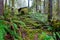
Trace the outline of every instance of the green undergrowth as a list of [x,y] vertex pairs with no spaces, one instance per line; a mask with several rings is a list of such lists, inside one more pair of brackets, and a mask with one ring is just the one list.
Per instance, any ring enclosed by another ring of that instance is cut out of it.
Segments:
[[[7,40],[34,40],[37,39],[37,40],[57,40],[57,36],[58,36],[58,38],[60,38],[60,33],[59,32],[56,32],[56,29],[57,29],[57,31],[58,31],[59,28],[60,27],[60,21],[55,21],[53,20],[51,23],[52,23],[52,25],[47,25],[48,24],[48,15],[47,14],[37,13],[37,12],[36,13],[31,12],[25,15],[23,14],[23,15],[17,16],[18,12],[15,12],[15,14],[13,16],[11,11],[11,9],[8,9],[8,8],[6,10],[4,10],[4,16],[2,16],[0,17],[1,20],[0,20],[0,39],[3,40],[7,39]],[[48,33],[45,29],[42,29],[44,25],[46,27],[46,25],[49,27],[46,29],[51,32],[52,35],[50,35],[50,33]],[[10,38],[8,38],[10,36]],[[56,36],[56,35],[58,35]],[[17,10],[16,10],[17,11]],[[17,14],[16,13],[17,13]],[[7,37],[6,37],[7,36]],[[11,39],[12,38],[12,39]]]
[[[35,38],[36,33],[38,38],[36,39],[41,40],[56,40],[56,38],[57,40],[56,35],[60,38],[60,33],[58,32],[52,32],[52,31],[50,32],[54,34],[52,34],[53,36],[46,34],[48,33],[41,29],[31,29],[27,28],[26,22],[31,23],[30,25],[33,23],[31,22],[36,23],[35,21],[28,20],[30,19],[28,17],[27,20],[26,18],[24,22],[24,20],[22,21],[11,20],[11,22],[6,21],[4,20],[0,20],[0,37],[1,35],[0,39],[3,40],[4,40],[7,33],[11,34],[12,36],[13,38],[14,36],[14,40],[24,40],[22,39],[26,40],[30,39],[28,40],[34,40]],[[22,26],[22,30],[23,32],[26,31],[26,34],[25,38],[26,39],[22,38],[22,33],[21,32],[17,33],[19,32],[15,32],[18,30],[18,26],[19,24],[21,28]],[[11,31],[10,27],[13,26],[13,29]],[[33,25],[36,26],[36,24]],[[49,30],[51,29],[50,27]],[[38,24],[37,23],[37,25],[38,25]],[[53,28],[53,30],[54,30],[54,29]],[[50,33],[49,32],[49,34],[50,34]],[[19,37],[19,35],[20,35],[20,36]]]

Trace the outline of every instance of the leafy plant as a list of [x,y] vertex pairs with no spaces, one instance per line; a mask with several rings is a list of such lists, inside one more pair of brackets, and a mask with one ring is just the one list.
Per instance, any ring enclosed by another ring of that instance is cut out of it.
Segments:
[[47,17],[49,17],[45,14],[39,13],[30,13],[30,17],[33,19],[43,23],[46,23],[48,21]]
[[[1,40],[5,40],[6,37],[5,36],[7,36],[6,34],[10,34],[13,38],[20,39],[20,37],[17,31],[18,29],[17,25],[14,23],[11,24],[9,23],[7,24],[7,22],[3,20],[0,20],[0,38]],[[8,35],[9,36],[9,35]],[[8,38],[7,39],[8,39]],[[21,38],[22,39],[22,38]]]

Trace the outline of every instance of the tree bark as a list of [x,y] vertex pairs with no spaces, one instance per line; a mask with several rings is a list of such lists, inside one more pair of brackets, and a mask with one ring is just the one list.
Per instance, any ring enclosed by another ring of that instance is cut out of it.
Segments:
[[58,9],[57,13],[59,17],[60,15],[60,0],[57,0],[58,5],[57,9],[58,7],[57,11]]
[[36,0],[36,13],[38,9],[38,7],[37,2],[39,1]]
[[5,8],[6,10],[7,1],[8,0],[5,0]]
[[3,15],[3,8],[4,10],[3,4],[3,0],[0,0],[0,15]]
[[12,15],[14,15],[14,0],[12,0]]
[[52,0],[49,0],[49,5],[48,9],[49,7],[48,12],[49,12],[48,17],[48,21],[50,22],[52,18]]

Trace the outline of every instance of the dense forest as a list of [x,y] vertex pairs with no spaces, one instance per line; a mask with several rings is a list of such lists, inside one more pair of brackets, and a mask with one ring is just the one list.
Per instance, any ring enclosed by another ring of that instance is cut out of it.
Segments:
[[60,0],[0,0],[0,40],[60,40],[60,17],[59,19],[60,15]]

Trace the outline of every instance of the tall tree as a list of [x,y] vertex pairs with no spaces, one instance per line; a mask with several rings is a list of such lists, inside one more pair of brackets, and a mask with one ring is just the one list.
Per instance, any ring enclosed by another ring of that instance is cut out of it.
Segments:
[[12,0],[12,15],[14,15],[14,0]]
[[44,1],[44,14],[45,12],[45,0]]
[[48,13],[49,11],[48,18],[49,23],[50,22],[52,18],[52,0],[49,0],[49,6],[48,9],[49,7]]
[[36,12],[38,9],[38,0],[36,0]]
[[7,5],[7,0],[5,0],[5,9]]
[[48,14],[48,8],[49,10],[48,6],[49,4],[49,0],[44,0],[44,13]]
[[29,9],[30,0],[28,0],[28,7]]
[[40,10],[40,6],[41,0],[36,0],[36,11],[39,12]]
[[0,15],[3,15],[3,8],[4,10],[3,6],[3,2],[5,1],[1,0],[0,1]]
[[59,17],[60,15],[60,0],[57,0],[57,13]]

